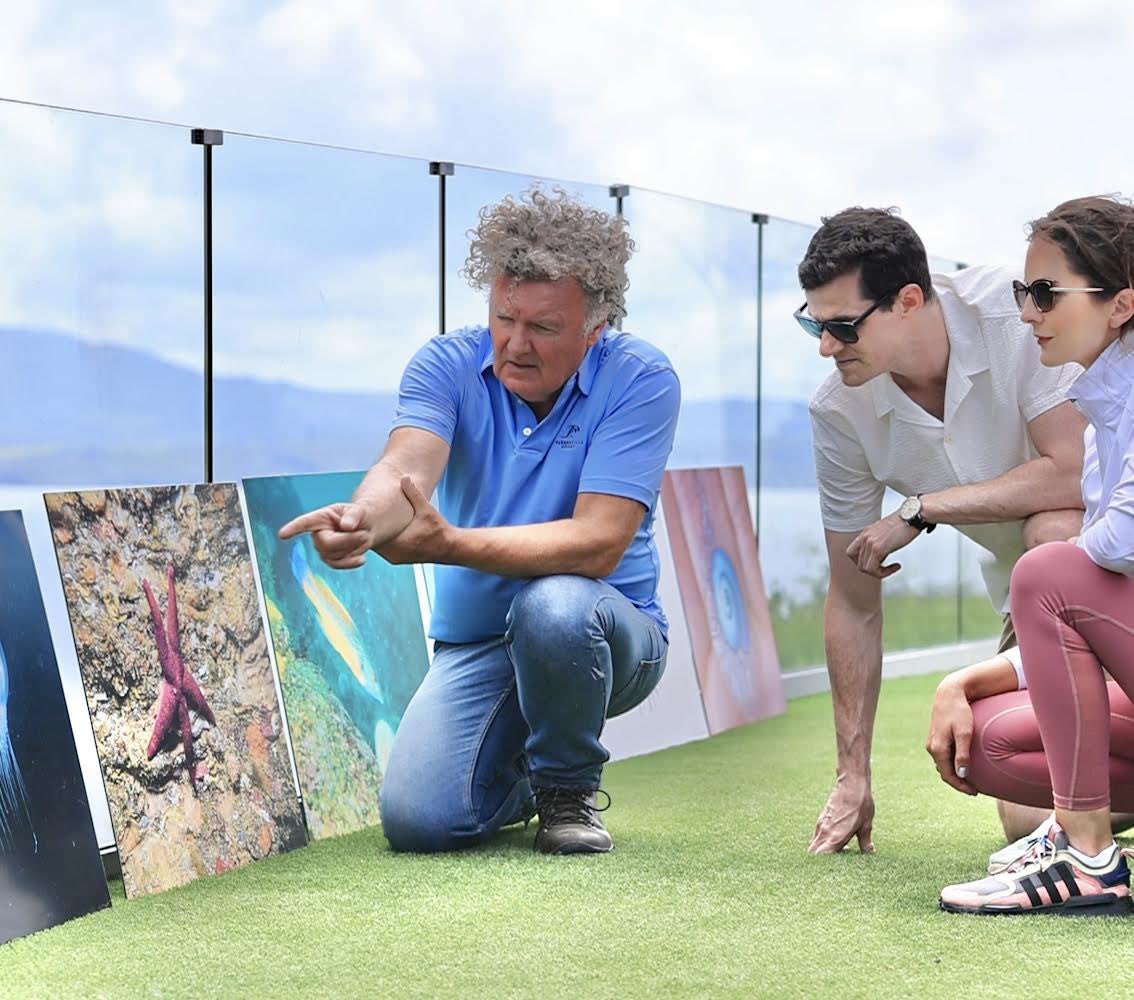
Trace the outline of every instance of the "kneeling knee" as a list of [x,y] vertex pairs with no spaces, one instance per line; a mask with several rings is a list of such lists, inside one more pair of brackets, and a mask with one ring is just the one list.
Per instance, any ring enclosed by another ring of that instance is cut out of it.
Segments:
[[577,636],[589,621],[594,609],[594,581],[578,576],[560,575],[535,579],[523,587],[513,599],[507,617],[508,633],[522,632],[529,636],[538,636],[551,643],[557,643]]
[[1078,547],[1064,540],[1045,544],[1026,552],[1016,563],[1011,576],[1011,594],[1013,602],[1021,601],[1030,602],[1042,594],[1050,591],[1053,586],[1065,580],[1067,572],[1073,569],[1080,558],[1087,558]]
[[383,785],[380,799],[380,813],[383,832],[392,849],[399,852],[414,853],[435,853],[454,849],[458,844],[455,825],[445,813],[442,804],[421,796],[415,796],[391,789],[388,783]]

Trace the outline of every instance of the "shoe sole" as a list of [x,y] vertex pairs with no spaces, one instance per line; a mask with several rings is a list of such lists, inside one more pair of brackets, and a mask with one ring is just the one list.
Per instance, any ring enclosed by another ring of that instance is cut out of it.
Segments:
[[1081,897],[1075,897],[1061,904],[1029,907],[1014,906],[1010,907],[969,909],[939,900],[940,909],[946,912],[977,916],[1021,915],[1043,913],[1073,917],[1093,917],[1100,916],[1129,917],[1134,910],[1134,901],[1129,897],[1117,897],[1110,894],[1104,896],[1088,897],[1089,901]]
[[545,851],[540,852],[555,856],[561,856],[583,854],[603,854],[608,853],[613,849],[613,845],[605,848],[600,848],[589,845],[579,844],[566,844],[551,852]]

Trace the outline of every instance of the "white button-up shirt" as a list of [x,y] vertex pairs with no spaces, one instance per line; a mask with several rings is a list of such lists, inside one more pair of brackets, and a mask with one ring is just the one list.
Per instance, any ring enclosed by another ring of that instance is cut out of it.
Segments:
[[[1134,345],[1120,340],[1110,345],[1074,383],[1067,394],[1090,421],[1084,436],[1085,447],[1082,488],[1085,511],[1083,528],[1077,543],[1098,566],[1125,575],[1134,575],[1134,399]],[[1016,672],[1019,690],[1028,687],[1017,646],[1005,652]]]
[[1069,395],[1090,422],[1085,434],[1085,451],[1082,487],[1086,510],[1078,544],[1097,565],[1117,573],[1134,576],[1134,375],[1134,343],[1118,340],[1108,347],[1072,386]]
[[[1045,369],[1029,327],[1021,321],[1011,290],[1012,271],[1006,268],[975,267],[951,274],[933,276],[950,344],[943,421],[918,406],[885,373],[858,387],[846,387],[836,371],[815,392],[810,404],[818,488],[824,528],[837,532],[858,532],[879,520],[886,486],[906,496],[991,480],[1038,456],[1028,432],[1028,422],[1065,400],[1068,388],[1082,370],[1076,365]],[[998,523],[955,526],[987,551],[981,567],[991,601],[1001,611],[1008,611],[1008,587],[1012,568],[1024,549],[1022,520]]]

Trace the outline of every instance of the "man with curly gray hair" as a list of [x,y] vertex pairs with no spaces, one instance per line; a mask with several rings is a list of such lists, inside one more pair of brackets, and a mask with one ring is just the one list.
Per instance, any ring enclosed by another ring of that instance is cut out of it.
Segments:
[[482,210],[464,272],[473,286],[488,293],[489,323],[435,338],[418,351],[403,375],[397,414],[385,451],[352,500],[304,515],[281,530],[281,538],[309,530],[324,561],[336,568],[358,567],[371,549],[392,563],[436,563],[436,591],[430,633],[436,644],[432,666],[397,730],[381,791],[383,831],[395,850],[441,852],[477,843],[503,826],[539,814],[535,848],[553,854],[606,852],[613,846],[596,801],[607,753],[599,739],[606,719],[635,707],[654,689],[665,667],[668,625],[657,595],[658,559],[652,526],[664,467],[672,446],[680,399],[679,382],[668,359],[655,346],[611,327],[625,315],[626,265],[634,248],[623,221],[558,191],[547,194],[537,187]]

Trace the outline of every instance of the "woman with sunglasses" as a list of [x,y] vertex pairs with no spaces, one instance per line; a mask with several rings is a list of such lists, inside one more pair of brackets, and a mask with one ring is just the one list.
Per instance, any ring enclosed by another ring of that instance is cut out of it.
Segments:
[[941,890],[941,907],[947,910],[979,914],[1059,912],[1082,915],[1128,915],[1132,909],[1127,862],[1113,839],[1111,807],[1134,811],[1134,524],[1134,337],[1127,336],[1134,323],[1134,206],[1115,197],[1089,197],[1066,202],[1030,225],[1025,282],[1014,283],[1022,319],[1032,326],[1045,366],[1077,362],[1085,369],[1068,394],[1088,419],[1083,477],[1084,522],[1078,538],[1041,545],[1019,559],[1011,578],[1011,606],[1020,648],[948,676],[938,689],[928,747],[944,780],[960,790],[1055,810],[1037,831],[989,859],[989,876]]

